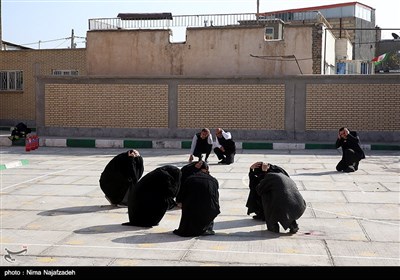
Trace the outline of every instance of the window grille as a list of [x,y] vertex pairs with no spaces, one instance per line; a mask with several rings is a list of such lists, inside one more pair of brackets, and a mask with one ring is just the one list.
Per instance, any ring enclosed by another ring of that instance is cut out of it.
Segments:
[[21,71],[0,71],[0,90],[3,91],[16,91],[23,90],[23,72]]
[[52,70],[52,74],[58,76],[68,76],[79,75],[79,71],[77,70]]

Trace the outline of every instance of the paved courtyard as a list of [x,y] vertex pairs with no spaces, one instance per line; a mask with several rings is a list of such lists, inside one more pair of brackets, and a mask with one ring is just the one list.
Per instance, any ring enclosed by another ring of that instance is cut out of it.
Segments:
[[[117,154],[128,150],[112,148],[66,148],[44,147],[26,153],[23,146],[0,147],[0,164],[8,166],[1,171],[1,266],[196,266],[400,266],[400,178],[399,151],[366,151],[367,158],[361,162],[358,171],[354,173],[337,173],[334,168],[341,157],[341,150],[239,150],[233,165],[218,165],[216,156],[212,154],[209,160],[211,174],[219,180],[221,213],[215,220],[216,235],[191,238],[185,238],[174,235],[172,231],[178,227],[181,213],[178,209],[168,211],[158,226],[147,228],[122,226],[128,219],[127,208],[114,208],[108,204],[99,186],[98,180],[106,164]],[[295,181],[307,204],[306,213],[298,220],[300,231],[293,236],[282,229],[280,234],[268,232],[264,222],[256,221],[247,215],[248,175],[249,166],[255,161],[264,161],[283,167]],[[170,164],[182,167],[188,161],[188,149],[154,149],[138,149],[144,159],[146,173],[162,165]]]

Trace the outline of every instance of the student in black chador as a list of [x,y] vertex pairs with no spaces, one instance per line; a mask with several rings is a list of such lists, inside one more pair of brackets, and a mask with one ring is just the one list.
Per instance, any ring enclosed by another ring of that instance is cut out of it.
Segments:
[[114,157],[106,166],[100,177],[99,183],[101,188],[104,193],[107,200],[113,205],[127,206],[129,190],[134,184],[136,184],[142,175],[144,170],[143,159],[137,150],[131,150],[121,153]]
[[203,128],[200,132],[195,134],[192,140],[191,148],[190,153],[189,162],[193,161],[194,156],[199,158],[198,161],[202,160],[202,154],[206,154],[205,159],[206,163],[210,154],[212,150],[213,143],[212,136],[209,129],[207,128]]
[[290,233],[295,234],[299,229],[296,219],[297,220],[302,216],[306,208],[306,204],[295,183],[290,177],[282,173],[278,173],[268,172],[256,187],[256,191],[261,198],[267,230],[272,232],[279,233],[279,223],[285,230],[289,228]]
[[181,182],[180,186],[176,199],[177,206],[181,208],[182,196],[183,191],[184,187],[184,183],[187,178],[192,175],[198,172],[200,172],[203,165],[204,161],[199,161],[197,162],[192,162],[186,165],[181,168]]
[[233,140],[230,132],[226,132],[222,129],[217,127],[216,132],[216,138],[214,151],[220,161],[219,160],[219,164],[228,164],[228,165],[234,162],[234,158],[236,151],[236,146],[234,141]]
[[365,158],[365,154],[360,145],[360,141],[356,131],[349,131],[347,128],[343,127],[339,129],[338,137],[336,141],[336,148],[342,147],[342,157],[341,161],[337,164],[336,169],[338,171],[349,172],[353,172],[358,170],[359,161]]
[[128,204],[128,208],[129,222],[123,225],[128,225],[144,227],[151,227],[157,225],[171,206],[171,202],[176,196],[180,187],[181,173],[179,168],[171,165],[164,165],[148,173],[140,179],[138,183],[132,187],[129,193]]
[[288,173],[282,168],[276,165],[273,165],[269,163],[259,162],[255,162],[250,166],[250,170],[248,175],[249,177],[249,189],[250,189],[246,205],[247,209],[248,207],[247,215],[250,215],[251,213],[255,213],[254,219],[259,220],[265,220],[263,207],[262,206],[261,197],[257,194],[256,190],[256,186],[260,183],[267,173],[281,173],[289,177]]
[[203,235],[212,235],[216,234],[213,230],[214,220],[220,212],[219,199],[219,185],[217,179],[210,175],[207,163],[203,162],[201,167],[201,171],[190,176],[183,182],[182,203],[182,213],[179,228],[173,231],[174,234],[184,237],[193,237]]

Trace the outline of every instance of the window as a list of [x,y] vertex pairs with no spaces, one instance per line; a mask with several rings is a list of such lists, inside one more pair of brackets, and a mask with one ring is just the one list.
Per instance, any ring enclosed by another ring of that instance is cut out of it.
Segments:
[[52,74],[54,75],[61,76],[66,76],[79,75],[79,71],[77,70],[52,70]]
[[274,27],[266,27],[265,32],[265,40],[273,40],[274,38]]
[[23,90],[23,72],[21,71],[0,71],[0,90],[3,91],[18,91]]

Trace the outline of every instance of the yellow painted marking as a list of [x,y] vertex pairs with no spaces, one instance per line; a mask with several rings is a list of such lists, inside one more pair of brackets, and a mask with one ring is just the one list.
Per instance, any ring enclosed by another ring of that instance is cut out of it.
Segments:
[[42,258],[37,258],[38,261],[43,263],[47,263],[56,262],[57,260],[56,258],[50,257],[40,257]]
[[84,244],[86,243],[81,240],[71,240],[67,242],[66,243],[66,244],[73,245],[79,245]]

